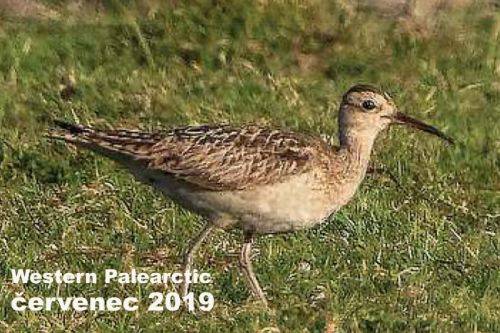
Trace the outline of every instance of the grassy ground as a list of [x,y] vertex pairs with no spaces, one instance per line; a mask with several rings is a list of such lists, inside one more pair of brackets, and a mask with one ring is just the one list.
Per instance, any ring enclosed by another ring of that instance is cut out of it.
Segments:
[[[362,11],[357,12],[333,2],[295,3],[238,1],[228,2],[196,1],[189,4],[174,1],[145,10],[138,5],[109,1],[73,12],[60,0],[44,3],[60,16],[50,19],[4,17],[0,24],[0,331],[25,332],[85,331],[90,332],[214,331],[312,332],[500,332],[500,175],[500,12],[481,3],[466,9],[440,12],[423,23]],[[44,140],[41,135],[55,118],[93,124],[155,129],[183,124],[227,121],[265,123],[335,137],[338,99],[348,86],[360,82],[371,82],[389,90],[402,109],[445,130],[459,142],[454,148],[426,135],[399,128],[390,131],[379,138],[374,158],[397,176],[400,187],[381,175],[368,178],[355,199],[328,223],[307,232],[259,239],[256,270],[272,304],[268,313],[252,302],[237,269],[240,233],[217,233],[195,259],[198,268],[212,273],[215,281],[207,290],[214,293],[217,304],[212,313],[152,313],[148,311],[108,313],[14,313],[9,304],[16,291],[27,295],[144,296],[159,288],[151,286],[87,285],[46,286],[9,284],[10,269],[25,267],[41,271],[102,271],[107,268],[171,271],[179,268],[179,254],[192,234],[200,228],[199,220],[133,180],[112,163],[89,153]]]

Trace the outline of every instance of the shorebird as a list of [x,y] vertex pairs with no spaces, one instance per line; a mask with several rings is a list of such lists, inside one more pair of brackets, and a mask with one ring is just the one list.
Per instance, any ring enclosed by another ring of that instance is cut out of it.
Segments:
[[[193,256],[210,233],[216,228],[239,228],[243,230],[244,238],[239,260],[243,275],[254,296],[267,305],[266,297],[255,276],[251,261],[253,240],[256,235],[288,232],[310,228],[323,222],[349,202],[365,177],[375,139],[380,132],[392,124],[404,124],[435,135],[451,143],[452,139],[439,130],[400,112],[389,95],[370,85],[355,85],[343,95],[338,116],[339,136],[339,146],[331,146],[319,137],[287,130],[254,125],[211,124],[181,127],[158,133],[148,133],[135,130],[105,130],[59,121],[55,121],[59,128],[48,136],[86,148],[110,158],[126,168],[140,181],[152,186],[181,206],[202,216],[206,222],[200,233],[192,239],[184,255],[182,267],[182,273],[190,272],[193,262]],[[185,281],[180,288],[181,295],[186,295],[189,285]]]

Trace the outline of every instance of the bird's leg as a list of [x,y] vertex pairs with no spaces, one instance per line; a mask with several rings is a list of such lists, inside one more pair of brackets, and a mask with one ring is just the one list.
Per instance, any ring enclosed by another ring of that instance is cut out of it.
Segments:
[[252,253],[253,233],[245,233],[243,246],[242,246],[239,260],[242,272],[246,281],[254,296],[257,298],[267,307],[267,301],[264,293],[260,286],[253,270],[252,261]]
[[197,236],[191,240],[189,246],[184,255],[182,267],[182,272],[184,277],[183,281],[181,285],[180,292],[181,297],[185,297],[187,295],[189,288],[189,284],[186,278],[186,273],[190,272],[192,267],[193,260],[193,256],[206,238],[211,232],[215,227],[212,223],[208,222]]

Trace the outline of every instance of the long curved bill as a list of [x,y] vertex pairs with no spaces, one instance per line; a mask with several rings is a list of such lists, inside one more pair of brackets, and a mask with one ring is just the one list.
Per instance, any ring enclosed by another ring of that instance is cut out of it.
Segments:
[[454,140],[436,128],[425,123],[398,111],[392,118],[394,124],[399,124],[406,125],[437,136],[451,144],[454,144]]

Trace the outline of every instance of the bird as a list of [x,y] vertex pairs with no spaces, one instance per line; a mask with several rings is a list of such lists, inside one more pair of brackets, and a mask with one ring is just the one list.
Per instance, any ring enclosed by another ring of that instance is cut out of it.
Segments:
[[[379,88],[366,84],[355,84],[343,94],[338,112],[339,144],[334,146],[319,135],[308,134],[281,128],[251,124],[230,124],[226,123],[183,126],[152,133],[138,130],[122,129],[107,130],[56,120],[56,128],[49,132],[48,136],[95,152],[113,160],[130,172],[138,180],[153,187],[182,207],[199,215],[205,222],[199,233],[192,238],[184,253],[182,261],[182,273],[191,272],[193,264],[193,257],[210,234],[217,229],[241,229],[243,237],[239,260],[242,274],[253,296],[267,307],[267,298],[256,277],[252,263],[252,248],[255,238],[260,235],[284,233],[311,228],[326,221],[351,200],[365,177],[376,137],[391,125],[406,125],[434,135],[452,144],[454,140],[436,128],[399,111],[393,99]],[[184,280],[179,289],[182,296],[188,294],[189,284]]]

